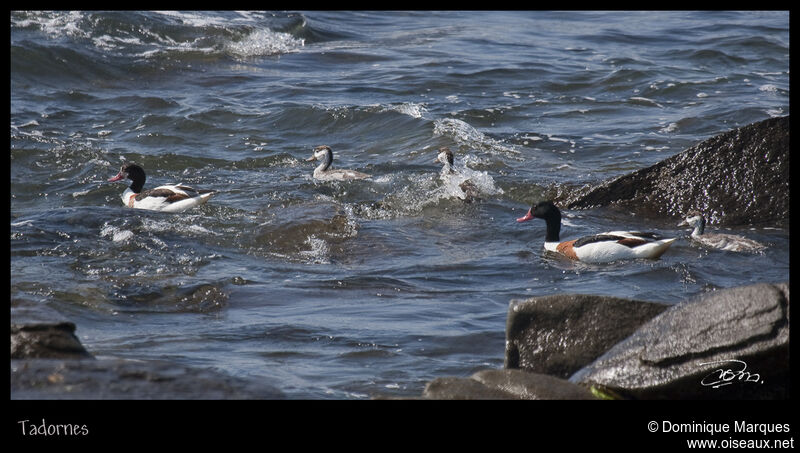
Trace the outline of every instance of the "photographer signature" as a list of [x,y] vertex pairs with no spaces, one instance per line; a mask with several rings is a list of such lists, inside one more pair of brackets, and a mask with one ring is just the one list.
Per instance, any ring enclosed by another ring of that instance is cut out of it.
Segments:
[[700,366],[718,364],[731,364],[729,368],[721,367],[716,369],[704,377],[701,381],[701,385],[705,386],[709,386],[715,389],[738,382],[742,382],[763,383],[760,374],[747,371],[747,365],[744,361],[733,359],[728,360],[724,360],[701,363]]

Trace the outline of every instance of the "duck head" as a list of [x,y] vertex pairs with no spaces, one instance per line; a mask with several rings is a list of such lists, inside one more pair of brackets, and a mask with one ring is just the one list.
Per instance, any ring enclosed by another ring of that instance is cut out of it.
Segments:
[[523,222],[528,221],[534,218],[538,218],[546,220],[556,220],[560,222],[561,218],[560,210],[550,201],[543,201],[531,206],[526,215],[517,219],[517,222]]
[[134,163],[126,163],[121,166],[119,173],[115,176],[107,180],[111,182],[119,181],[126,178],[132,180],[133,184],[131,186],[132,190],[138,193],[144,185],[146,178],[145,172],[142,167]]
[[307,162],[310,162],[318,160],[322,160],[323,162],[321,166],[323,170],[327,169],[331,165],[333,157],[332,151],[330,147],[326,145],[322,145],[314,148],[312,156],[306,159]]

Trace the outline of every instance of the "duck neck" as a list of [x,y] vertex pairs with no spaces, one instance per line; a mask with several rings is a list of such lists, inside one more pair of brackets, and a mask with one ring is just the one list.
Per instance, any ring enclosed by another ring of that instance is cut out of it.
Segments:
[[452,165],[448,162],[446,162],[443,167],[443,173],[446,174],[451,175],[456,173]]
[[560,215],[556,217],[550,217],[545,219],[546,223],[546,235],[545,242],[560,242],[560,236],[561,220]]
[[695,227],[692,233],[690,234],[693,236],[699,236],[703,234],[704,232],[705,223],[705,219],[701,217],[696,221],[694,225]]
[[331,166],[333,158],[332,159],[332,154],[330,151],[326,151],[322,160],[322,161],[316,169],[315,172],[322,172],[327,171],[330,166]]
[[147,179],[143,176],[138,176],[134,179],[132,179],[132,184],[131,182],[130,189],[135,193],[141,193],[142,190],[145,183],[145,179]]

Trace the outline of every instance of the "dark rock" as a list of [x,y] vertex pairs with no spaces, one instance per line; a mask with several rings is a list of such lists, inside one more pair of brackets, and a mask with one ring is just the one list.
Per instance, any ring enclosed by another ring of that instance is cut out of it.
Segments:
[[45,305],[24,300],[11,300],[10,352],[12,359],[35,358],[46,358],[79,359],[93,358],[80,342],[75,333],[76,326],[58,313]]
[[34,358],[87,359],[94,358],[83,346],[75,335],[75,325],[70,322],[60,322],[56,323],[42,323],[27,325],[11,324],[11,359]]
[[575,384],[563,379],[543,374],[508,369],[506,370],[484,370],[475,374],[471,377],[489,387],[498,389],[519,399],[528,399],[539,400],[543,399],[554,400],[575,400],[596,399],[587,388]]
[[[592,363],[571,376],[570,381],[602,390],[606,389],[624,397],[643,399],[783,399],[789,397],[789,283],[776,285],[759,284],[712,292],[674,306],[644,325],[639,330]],[[715,387],[712,383],[721,384],[730,384]]]
[[541,400],[577,400],[596,399],[586,388],[556,377],[516,370],[483,370],[468,378],[458,378],[454,377],[438,378],[432,381],[426,386],[423,396],[428,399],[454,399],[465,400],[488,399]]
[[698,210],[704,213],[709,224],[736,225],[767,223],[780,226],[788,226],[790,209],[789,139],[790,123],[787,116],[754,123],[711,138],[657,164],[624,176],[570,193],[559,200],[564,207],[571,209],[614,205],[655,218],[673,217],[677,218],[691,210]]
[[448,400],[473,400],[490,399],[494,400],[501,399],[516,399],[511,395],[498,389],[490,388],[472,378],[444,377],[434,379],[427,384],[423,392],[423,397],[427,399]]
[[631,334],[643,324],[667,309],[667,305],[611,297],[587,295],[553,295],[521,300],[512,300],[507,317],[505,367],[567,378]]
[[132,361],[116,359],[102,360],[69,360],[30,359],[11,361],[11,399],[283,399],[284,394],[270,385],[234,378],[208,370],[190,368],[164,362],[148,361]]

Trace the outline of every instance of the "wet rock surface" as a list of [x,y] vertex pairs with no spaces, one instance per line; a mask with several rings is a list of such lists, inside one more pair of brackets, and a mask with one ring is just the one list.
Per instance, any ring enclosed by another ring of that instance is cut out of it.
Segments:
[[[753,285],[714,291],[672,306],[592,295],[554,295],[513,302],[508,315],[506,368],[501,370],[483,370],[468,378],[442,377],[428,382],[421,399],[671,399],[685,400],[746,399],[786,399],[790,397],[789,331],[789,283]],[[566,380],[560,377],[583,362],[587,363]]]
[[88,359],[93,358],[80,342],[75,333],[76,326],[55,311],[44,306],[25,301],[13,301],[11,305],[10,350],[11,359],[38,358]]
[[668,308],[668,305],[603,296],[566,294],[538,297],[522,300],[512,300],[507,317],[505,368],[546,374],[566,379],[604,353],[614,345],[631,334],[640,326]]
[[608,390],[623,397],[642,399],[783,399],[789,397],[789,284],[759,284],[716,291],[676,305],[653,319],[591,364],[573,375],[569,381]]
[[559,378],[537,373],[505,369],[507,370],[484,370],[476,373],[469,378],[446,377],[433,380],[426,387],[423,393],[423,398],[444,400],[451,399],[465,400],[484,399],[547,400],[591,400],[596,398],[585,388]]
[[93,358],[83,346],[75,335],[75,325],[70,322],[59,322],[57,323],[40,323],[28,325],[12,324],[10,328],[11,340],[11,359],[39,358],[89,359]]
[[271,386],[229,377],[209,370],[191,368],[161,361],[137,361],[116,359],[82,360],[28,359],[30,360],[11,360],[11,399],[222,399],[280,399],[284,397],[280,391]]
[[729,131],[704,141],[650,167],[595,185],[564,193],[555,197],[557,202],[568,209],[616,206],[654,218],[677,218],[691,210],[698,210],[704,213],[709,223],[728,226],[766,224],[788,227],[790,210],[789,137],[790,122],[787,116],[766,120]]

